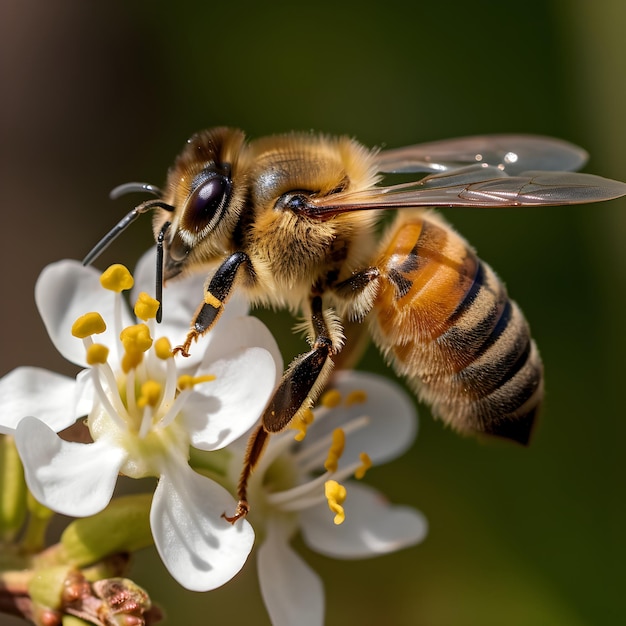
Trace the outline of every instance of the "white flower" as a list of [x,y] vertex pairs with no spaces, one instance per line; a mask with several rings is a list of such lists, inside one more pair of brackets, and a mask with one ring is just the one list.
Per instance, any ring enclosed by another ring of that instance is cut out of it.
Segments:
[[[251,509],[249,518],[261,540],[257,561],[261,592],[274,626],[317,626],[324,622],[324,593],[321,580],[290,546],[290,539],[300,530],[306,544],[313,550],[328,556],[343,559],[358,559],[389,553],[420,542],[426,534],[427,524],[421,513],[409,507],[391,505],[377,492],[358,481],[345,480],[354,475],[360,478],[370,464],[379,464],[399,456],[413,443],[417,427],[417,419],[412,401],[396,384],[378,376],[359,372],[339,372],[335,378],[335,388],[323,396],[321,404],[308,418],[297,438],[307,432],[301,443],[295,442],[293,430],[272,436],[265,453],[251,477],[248,488],[248,499]],[[231,466],[231,479],[235,477],[240,466],[241,455]]]
[[[234,506],[234,499],[222,486],[192,470],[188,463],[190,445],[208,452],[224,448],[247,431],[257,420],[278,379],[280,359],[275,341],[261,322],[246,315],[246,306],[233,298],[215,328],[196,346],[191,359],[172,357],[168,336],[182,344],[202,291],[203,275],[172,283],[165,293],[164,324],[155,325],[156,302],[144,293],[134,311],[147,322],[136,324],[124,305],[120,291],[131,286],[132,277],[121,265],[103,276],[102,286],[98,272],[73,261],[62,261],[45,268],[36,285],[36,301],[49,334],[57,349],[70,361],[88,367],[73,380],[33,368],[21,368],[0,381],[0,399],[8,401],[8,410],[3,412],[4,433],[14,431],[29,488],[38,500],[55,511],[77,517],[92,515],[108,505],[119,473],[136,478],[152,476],[159,477],[149,517],[156,547],[172,576],[189,590],[209,590],[224,584],[242,568],[254,541],[253,529],[247,522],[231,525],[221,517]],[[93,442],[86,444],[62,440],[55,433],[85,414]],[[137,290],[153,288],[146,280],[153,257],[147,255],[139,265]]]

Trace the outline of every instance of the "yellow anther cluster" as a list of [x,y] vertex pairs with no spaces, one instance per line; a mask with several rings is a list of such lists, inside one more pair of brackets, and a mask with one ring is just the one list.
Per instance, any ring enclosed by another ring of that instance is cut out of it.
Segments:
[[125,373],[138,366],[142,361],[144,352],[148,350],[152,345],[152,339],[148,327],[144,324],[138,324],[125,328],[120,334],[120,339],[124,348],[125,352],[122,358],[122,368]]
[[118,293],[125,290],[131,289],[134,283],[134,280],[129,270],[124,265],[118,264],[113,264],[100,275],[100,283],[104,288]]
[[356,469],[355,474],[355,478],[360,480],[364,477],[366,472],[371,468],[372,464],[371,458],[365,452],[361,452],[359,457],[362,463],[360,467]]
[[154,407],[158,405],[162,392],[162,385],[154,380],[148,380],[142,384],[140,396],[137,401],[137,406],[140,408],[144,408],[148,406]]
[[334,408],[338,406],[341,402],[341,395],[339,391],[335,389],[331,389],[323,394],[320,400],[320,404],[326,408]]
[[314,422],[314,415],[312,409],[306,408],[298,413],[290,424],[290,428],[300,431],[294,436],[296,441],[301,441],[305,438],[308,427]]
[[172,352],[171,345],[170,341],[165,337],[161,337],[155,341],[154,345],[154,349],[157,357],[162,360],[166,360],[172,356]]
[[160,305],[159,301],[155,299],[144,291],[142,291],[137,299],[134,310],[137,317],[145,322],[155,318],[159,309]]
[[98,364],[103,364],[107,362],[109,351],[108,347],[102,344],[97,344],[95,343],[88,347],[87,352],[87,364],[91,366]]
[[181,375],[178,379],[177,383],[178,389],[182,391],[193,387],[198,384],[215,380],[216,376],[208,374],[206,375],[194,377],[190,375]]
[[325,469],[330,472],[337,472],[338,462],[343,453],[345,445],[345,432],[340,428],[336,428],[332,434],[332,441],[327,458],[324,464]]
[[73,336],[82,339],[86,338],[94,334],[100,334],[106,330],[106,325],[101,315],[96,312],[91,312],[80,317],[73,323],[71,331]]
[[345,405],[349,407],[355,404],[364,404],[367,400],[367,393],[363,390],[352,390],[347,396],[345,400]]
[[345,487],[336,481],[332,480],[325,481],[325,494],[330,510],[335,513],[334,522],[337,525],[341,524],[345,519],[345,512],[343,507],[341,506],[345,500],[347,495],[347,492]]

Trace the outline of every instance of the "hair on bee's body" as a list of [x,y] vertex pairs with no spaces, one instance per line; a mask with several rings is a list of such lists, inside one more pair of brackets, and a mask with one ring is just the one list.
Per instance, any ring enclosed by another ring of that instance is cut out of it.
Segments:
[[[292,360],[250,440],[238,489],[240,501],[231,523],[247,514],[246,485],[271,433],[280,431],[313,403],[327,382],[335,359],[345,365],[359,341],[359,325],[366,326],[387,360],[444,422],[463,433],[488,433],[527,444],[543,393],[543,368],[525,318],[492,269],[478,257],[469,244],[429,207],[511,207],[583,203],[626,196],[626,184],[594,176],[569,172],[583,166],[587,155],[582,149],[557,139],[520,135],[476,136],[382,151],[368,149],[351,138],[294,133],[247,141],[242,131],[223,127],[200,132],[191,138],[169,172],[164,192],[148,184],[132,183],[119,189],[155,193],[160,198],[140,204],[113,228],[85,259],[90,262],[141,213],[156,209],[153,227],[157,244],[157,274],[168,280],[191,268],[214,267],[185,343],[175,349],[185,356],[194,341],[214,326],[235,286],[245,291],[252,305],[283,307],[306,315],[310,350]],[[389,209],[401,209],[379,244],[376,225]],[[421,174],[407,183],[383,186],[385,173]]]

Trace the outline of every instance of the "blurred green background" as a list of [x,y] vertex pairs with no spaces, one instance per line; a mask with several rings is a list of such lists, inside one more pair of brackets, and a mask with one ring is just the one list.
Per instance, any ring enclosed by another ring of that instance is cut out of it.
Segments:
[[[586,171],[626,180],[626,4],[620,0],[495,2],[336,2],[293,3],[160,1],[112,2],[4,0],[0,8],[2,271],[0,375],[25,362],[67,372],[73,371],[50,347],[32,301],[33,282],[44,264],[63,257],[80,257],[130,206],[107,200],[109,188],[132,179],[162,184],[169,163],[192,131],[219,124],[239,126],[253,136],[298,129],[350,134],[368,145],[398,146],[434,139],[489,132],[531,132],[559,136],[584,146],[592,155]],[[414,624],[428,626],[612,625],[623,621],[624,541],[625,348],[626,200],[599,205],[528,210],[451,210],[444,212],[503,278],[529,319],[546,364],[547,394],[542,419],[529,450],[503,443],[484,444],[455,436],[421,410],[421,431],[413,450],[398,462],[370,472],[368,481],[383,488],[393,501],[417,506],[430,520],[430,534],[423,544],[395,555],[357,563],[333,561],[301,550],[326,583],[328,624]],[[189,594],[168,579],[154,553],[139,556],[133,573],[170,615],[169,624],[267,624],[252,559],[235,581],[210,594]],[[132,265],[152,240],[147,219],[134,226],[104,257]],[[385,371],[379,356],[371,349],[362,367]],[[262,317],[278,330],[291,324],[272,312]],[[303,348],[281,334],[287,355]]]

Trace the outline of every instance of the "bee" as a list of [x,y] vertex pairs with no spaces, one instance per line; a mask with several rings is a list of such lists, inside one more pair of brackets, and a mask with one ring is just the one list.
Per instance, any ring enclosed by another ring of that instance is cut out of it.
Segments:
[[[283,307],[305,316],[310,349],[291,361],[250,439],[238,488],[239,503],[230,523],[248,514],[247,482],[271,434],[283,430],[315,401],[329,379],[333,365],[344,365],[357,353],[365,327],[387,360],[439,419],[461,433],[485,433],[527,444],[543,397],[543,365],[523,314],[489,265],[480,259],[465,239],[432,210],[437,207],[521,207],[586,203],[626,196],[626,184],[587,174],[570,173],[584,165],[588,154],[580,148],[558,139],[521,135],[476,136],[385,150],[369,149],[351,138],[295,133],[248,140],[240,129],[218,127],[192,135],[169,171],[164,189],[141,183],[129,183],[114,190],[113,195],[143,190],[157,196],[137,206],[103,238],[83,262],[89,263],[138,216],[154,209],[153,229],[157,243],[157,300],[162,301],[162,283],[192,268],[213,268],[187,338],[175,351],[188,356],[192,343],[214,326],[235,287],[244,291],[253,305]],[[377,226],[389,210],[401,209],[380,239]],[[410,182],[383,184],[391,174],[404,174]]]

